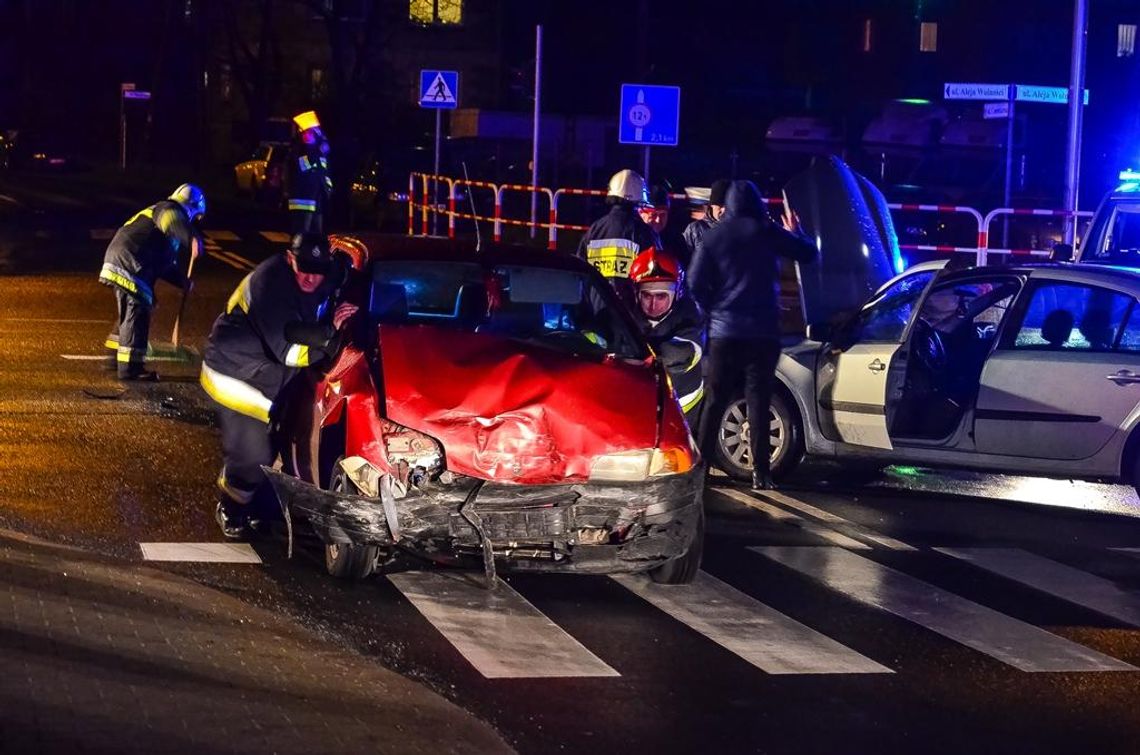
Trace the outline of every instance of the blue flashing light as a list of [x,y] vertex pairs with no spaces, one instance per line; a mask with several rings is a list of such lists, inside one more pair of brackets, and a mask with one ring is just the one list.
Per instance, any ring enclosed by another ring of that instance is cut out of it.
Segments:
[[1115,192],[1120,193],[1132,193],[1140,191],[1140,183],[1125,183],[1116,188]]
[[1131,169],[1127,169],[1120,172],[1118,177],[1120,181],[1127,183],[1140,183],[1140,171],[1136,171]]
[[900,255],[895,258],[896,274],[900,274],[904,272],[909,266],[909,262],[905,256]]

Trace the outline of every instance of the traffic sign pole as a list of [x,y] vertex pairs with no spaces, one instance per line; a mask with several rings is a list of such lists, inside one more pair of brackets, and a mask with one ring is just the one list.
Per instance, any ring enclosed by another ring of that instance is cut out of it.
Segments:
[[648,185],[650,178],[649,172],[650,170],[650,160],[651,148],[647,144],[644,149],[643,177],[647,185]]
[[441,139],[441,119],[442,109],[435,109],[435,136],[434,159],[432,202],[433,202],[432,213],[432,236],[437,235],[438,221],[438,210],[439,202],[438,195],[440,167]]
[[1083,117],[1081,94],[1084,90],[1088,13],[1086,0],[1075,0],[1068,108],[1065,189],[1065,209],[1072,213],[1065,220],[1063,239],[1066,244],[1074,245],[1079,197],[1080,148],[1082,139]]
[[[1016,87],[1011,86],[1010,89],[1007,120],[1006,151],[1005,162],[1004,207],[1011,207],[1011,202],[1012,173],[1014,141],[1015,107]],[[1008,215],[1003,219],[1003,248],[1010,249],[1008,236],[1009,228]]]
[[536,25],[535,88],[533,127],[531,199],[530,234],[532,239],[536,238],[537,224],[537,193],[539,162],[540,128],[541,86],[542,50],[543,29],[542,25]]

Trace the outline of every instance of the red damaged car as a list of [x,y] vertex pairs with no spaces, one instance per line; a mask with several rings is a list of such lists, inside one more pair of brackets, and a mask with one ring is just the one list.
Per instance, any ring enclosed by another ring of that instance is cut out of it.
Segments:
[[362,306],[356,328],[326,372],[296,383],[280,425],[285,471],[266,470],[291,522],[306,519],[325,546],[328,571],[336,577],[367,577],[398,548],[441,562],[483,568],[491,579],[497,570],[593,573],[648,572],[660,583],[690,582],[699,567],[703,537],[703,465],[666,375],[610,287],[590,266],[573,257],[502,247],[476,252],[470,246],[446,241],[374,236],[339,240],[367,248],[369,258],[350,297]]

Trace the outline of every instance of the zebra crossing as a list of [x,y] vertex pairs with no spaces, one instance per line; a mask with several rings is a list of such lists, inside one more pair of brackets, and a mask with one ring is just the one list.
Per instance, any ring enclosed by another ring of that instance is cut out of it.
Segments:
[[[1017,583],[1039,595],[1096,613],[1130,627],[1140,627],[1140,596],[1103,577],[1022,549],[1005,547],[935,547],[924,549],[878,533],[786,494],[765,494],[765,501],[729,487],[716,492],[767,514],[776,525],[794,527],[819,542],[808,545],[750,546],[747,550],[758,575],[795,574],[843,601],[900,619],[916,631],[933,633],[1023,673],[1137,671],[1133,664],[1073,641],[874,559],[876,554],[902,553],[909,559],[939,559],[973,568],[979,577]],[[618,662],[599,657],[541,614],[526,598],[505,583],[489,593],[472,579],[458,592],[456,580],[433,574],[398,574],[387,579],[473,667],[487,678],[530,678],[548,676],[615,676],[623,672]],[[773,675],[897,674],[891,659],[865,655],[704,570],[691,585],[659,586],[642,574],[611,577],[634,600],[640,600],[762,672]],[[1138,555],[1119,548],[1109,552],[1124,560]],[[519,657],[552,659],[550,664],[519,661]]]

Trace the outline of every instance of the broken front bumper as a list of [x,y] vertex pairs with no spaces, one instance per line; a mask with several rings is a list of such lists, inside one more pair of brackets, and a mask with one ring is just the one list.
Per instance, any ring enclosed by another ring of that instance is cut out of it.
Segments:
[[488,542],[497,564],[510,569],[594,573],[643,572],[686,553],[696,537],[702,501],[704,469],[698,468],[688,473],[657,478],[638,483],[551,485],[501,485],[463,477],[448,485],[434,483],[412,490],[403,498],[388,500],[388,513],[381,499],[327,491],[276,470],[265,469],[271,484],[292,518],[306,518],[323,542],[362,545],[390,545],[399,544],[438,557],[480,557]]

